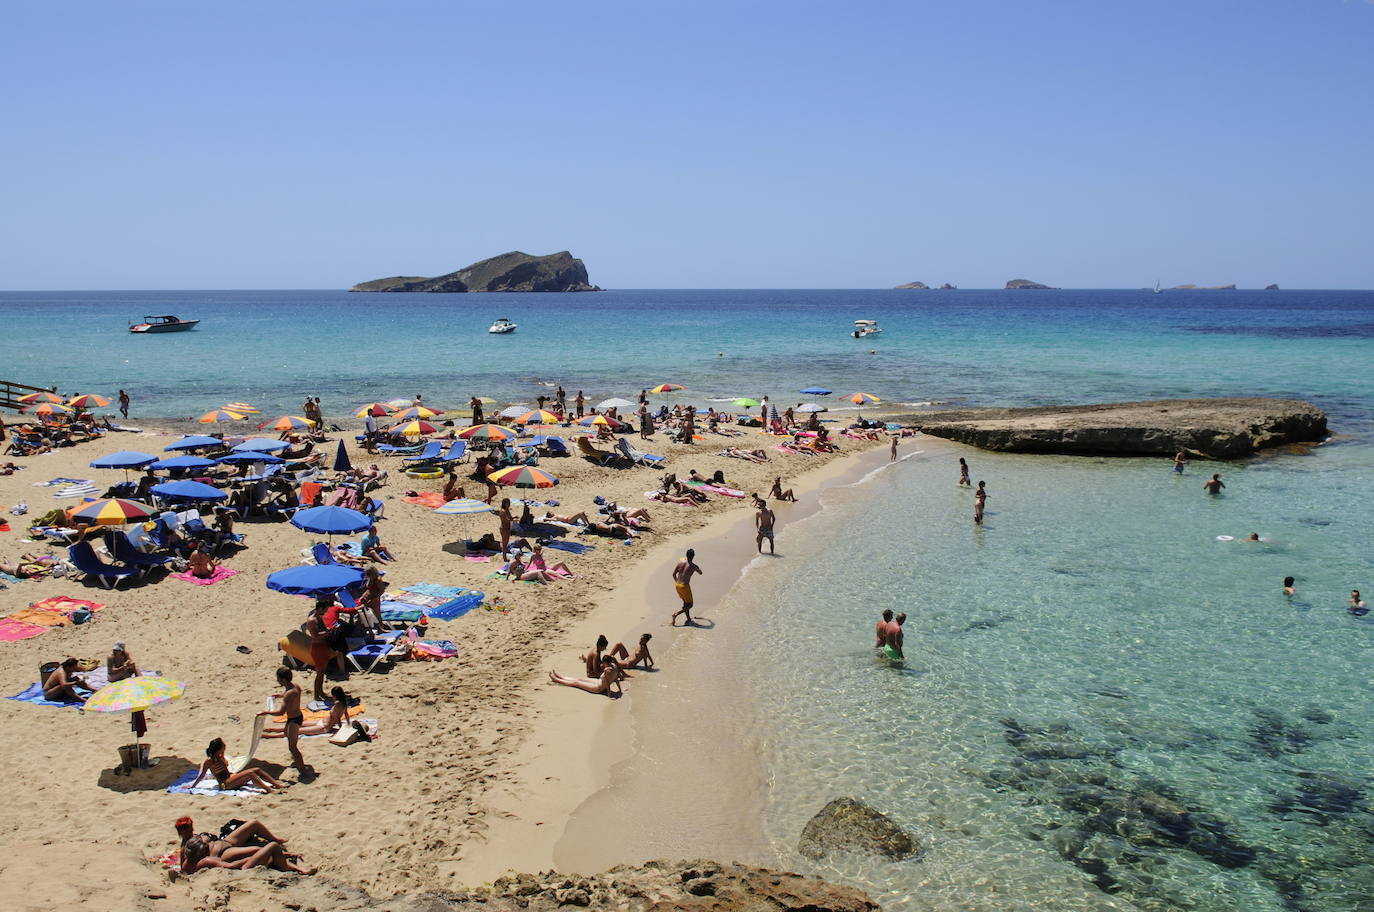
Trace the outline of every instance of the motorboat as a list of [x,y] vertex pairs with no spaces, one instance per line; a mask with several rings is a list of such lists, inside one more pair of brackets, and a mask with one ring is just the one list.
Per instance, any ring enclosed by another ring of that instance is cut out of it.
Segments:
[[499,318],[489,327],[488,332],[494,334],[505,334],[513,332],[517,329],[517,324],[506,318]]
[[878,334],[882,332],[876,321],[872,320],[861,320],[855,320],[855,328],[852,333],[853,338],[863,338],[869,336]]
[[201,321],[197,320],[183,320],[174,315],[146,315],[142,323],[131,324],[128,329],[132,333],[164,333],[191,330]]

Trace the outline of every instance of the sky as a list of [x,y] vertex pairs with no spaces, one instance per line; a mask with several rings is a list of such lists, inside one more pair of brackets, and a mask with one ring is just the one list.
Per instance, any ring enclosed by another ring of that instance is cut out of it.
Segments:
[[911,281],[997,288],[1013,277],[1079,288],[1238,283],[1243,287],[1374,288],[1371,219],[1374,214],[1374,7],[1363,0],[1156,0],[1147,3],[973,0],[930,2],[691,0],[468,2],[74,2],[8,3],[0,36],[0,290],[338,288],[385,275],[437,275],[511,249],[539,254],[568,249],[586,262],[592,281],[608,288],[876,288]]

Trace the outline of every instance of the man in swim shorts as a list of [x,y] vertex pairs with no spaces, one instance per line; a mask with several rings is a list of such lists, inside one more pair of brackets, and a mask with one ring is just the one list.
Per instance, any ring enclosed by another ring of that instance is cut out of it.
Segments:
[[775,515],[768,507],[766,501],[762,501],[756,513],[756,525],[757,529],[756,542],[758,553],[762,554],[762,541],[766,538],[770,544],[770,554],[775,553],[774,534]]
[[690,583],[693,576],[703,572],[699,566],[695,564],[694,559],[695,554],[694,549],[688,549],[684,558],[677,563],[672,572],[672,576],[677,594],[682,601],[682,607],[673,613],[670,619],[670,625],[675,626],[676,617],[680,614],[685,616],[685,625],[691,625],[692,621],[690,612],[694,604],[694,599]]
[[907,617],[906,613],[898,613],[894,622],[889,625],[888,629],[887,648],[890,653],[895,653],[895,659],[904,660],[903,646],[904,642],[904,634],[902,627]]
[[888,637],[888,626],[893,620],[893,611],[890,609],[885,609],[882,613],[881,617],[876,626],[876,636],[875,649],[881,649],[887,645]]
[[310,770],[304,759],[299,747],[300,730],[304,720],[301,705],[302,692],[298,684],[294,683],[291,669],[279,666],[276,671],[276,681],[283,689],[282,693],[274,695],[282,700],[279,711],[264,711],[258,715],[268,715],[285,714],[284,734],[292,757],[293,765],[303,774]]
[[1207,493],[1213,495],[1218,495],[1225,487],[1224,483],[1220,480],[1220,473],[1215,473],[1210,480],[1204,483],[1203,489]]

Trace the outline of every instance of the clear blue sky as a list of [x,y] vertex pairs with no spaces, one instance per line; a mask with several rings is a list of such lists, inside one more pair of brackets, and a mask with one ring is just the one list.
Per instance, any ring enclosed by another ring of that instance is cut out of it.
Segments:
[[571,250],[587,262],[593,281],[610,288],[881,287],[911,280],[990,288],[1018,276],[1070,287],[1279,282],[1286,287],[1374,288],[1374,6],[1362,0],[1217,0],[949,2],[434,2],[39,2],[6,4],[0,53],[0,289],[328,288],[393,274],[438,274],[498,252]]

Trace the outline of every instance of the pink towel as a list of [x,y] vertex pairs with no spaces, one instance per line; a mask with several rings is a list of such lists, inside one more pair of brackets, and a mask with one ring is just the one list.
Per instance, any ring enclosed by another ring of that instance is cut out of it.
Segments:
[[171,574],[171,576],[199,585],[208,586],[238,574],[239,571],[220,565],[214,571],[210,577],[204,578],[194,576],[189,570],[182,573]]
[[403,498],[406,502],[437,509],[442,506],[447,502],[441,493],[435,492],[422,492],[411,496],[407,496]]
[[12,642],[39,636],[50,628],[14,620],[10,618],[0,618],[0,642]]

